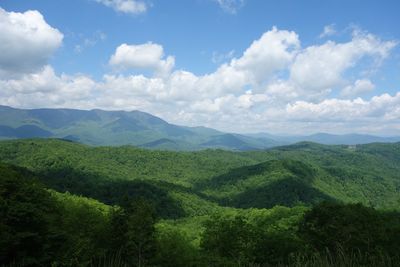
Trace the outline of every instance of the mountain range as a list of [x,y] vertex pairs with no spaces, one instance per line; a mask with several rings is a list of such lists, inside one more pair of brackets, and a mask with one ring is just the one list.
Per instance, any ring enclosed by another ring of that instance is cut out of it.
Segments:
[[287,145],[303,141],[307,141],[325,144],[342,144],[351,145],[378,142],[400,142],[400,137],[383,137],[358,134],[336,135],[324,133],[319,133],[307,136],[284,136],[272,135],[267,133],[247,134],[226,133],[211,128],[201,127],[190,127],[174,125],[148,113],[137,111],[106,111],[98,109],[90,110],[64,109],[19,109],[6,106],[0,106],[0,139],[39,138],[58,138],[96,146],[103,145],[113,146],[130,145],[151,149],[174,150],[198,150],[210,148],[245,151],[250,150],[260,150],[282,145]]

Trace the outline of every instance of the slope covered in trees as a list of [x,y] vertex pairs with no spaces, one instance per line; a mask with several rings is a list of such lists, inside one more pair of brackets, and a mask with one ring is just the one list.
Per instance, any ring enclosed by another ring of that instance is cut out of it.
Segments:
[[24,167],[38,175],[46,185],[60,191],[68,191],[97,198],[107,203],[114,204],[118,201],[113,195],[123,189],[130,194],[142,192],[173,198],[192,198],[234,207],[272,207],[277,204],[292,206],[299,203],[311,204],[328,199],[347,202],[359,202],[369,206],[386,208],[397,207],[399,203],[400,143],[390,144],[376,144],[360,145],[355,148],[346,146],[328,146],[311,143],[301,143],[264,151],[242,152],[232,152],[220,150],[209,150],[194,152],[151,151],[128,146],[120,147],[91,147],[75,143],[57,140],[17,140],[0,142],[0,161]]
[[301,143],[265,151],[237,152],[214,150],[187,152],[152,151],[128,146],[120,147],[93,147],[60,140],[33,140],[0,141],[0,262],[7,265],[38,266],[48,265],[67,266],[235,266],[250,264],[273,266],[334,266],[352,264],[371,266],[395,266],[400,248],[400,217],[398,212],[400,183],[400,144],[371,144],[354,147],[342,146],[327,146],[310,143]]

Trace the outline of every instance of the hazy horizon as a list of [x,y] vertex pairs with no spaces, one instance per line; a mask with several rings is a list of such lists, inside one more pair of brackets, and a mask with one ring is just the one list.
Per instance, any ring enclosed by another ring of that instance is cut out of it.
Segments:
[[[247,135],[251,136],[254,135],[270,135],[273,137],[280,137],[284,138],[295,137],[304,137],[323,134],[340,136],[351,135],[367,135],[384,138],[399,137],[398,135],[373,134],[369,133],[355,132],[340,133],[334,132],[307,132],[299,134],[294,133],[282,132],[268,132],[264,131],[252,132],[234,132],[226,131],[209,126],[201,125],[191,125],[175,124],[175,125],[184,127],[201,128],[207,128],[216,130],[222,133],[234,134]],[[144,111],[138,110],[127,110],[117,109],[113,110],[101,109],[84,109],[62,108],[45,108],[47,107],[39,108],[18,108],[4,105],[0,105],[0,107],[4,107],[8,108],[24,110],[34,110],[38,109],[49,110],[70,110],[89,111],[102,110],[100,111],[111,112],[142,112]],[[156,115],[145,112],[143,112],[154,116]],[[168,123],[170,123],[169,121],[161,118]]]

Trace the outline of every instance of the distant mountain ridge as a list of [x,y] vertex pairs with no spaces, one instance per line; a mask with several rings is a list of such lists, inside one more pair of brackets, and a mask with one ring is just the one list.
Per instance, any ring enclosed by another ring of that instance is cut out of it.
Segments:
[[343,135],[324,133],[318,133],[310,135],[294,136],[283,136],[273,135],[266,133],[260,133],[256,134],[249,134],[248,136],[261,139],[263,137],[272,139],[279,143],[288,144],[292,144],[300,142],[311,142],[328,145],[352,145],[374,143],[394,143],[400,141],[400,136],[384,137],[365,134],[343,134]]
[[19,109],[6,106],[0,106],[0,139],[37,138],[58,138],[93,145],[107,145],[111,146],[132,145],[150,149],[175,150],[183,150],[220,149],[244,151],[251,150],[260,150],[282,145],[292,144],[301,141],[308,141],[326,144],[362,144],[374,142],[393,142],[400,141],[400,137],[387,138],[367,135],[342,135],[318,134],[307,136],[291,136],[285,137],[266,134],[251,134],[247,135],[221,132],[211,128],[201,127],[188,127],[171,124],[160,118],[145,112],[137,111],[106,111],[98,109],[88,110],[66,109],[51,109],[47,108],[37,109]]
[[204,127],[190,127],[174,125],[148,113],[137,111],[106,111],[97,109],[91,110],[61,109],[18,109],[0,105],[0,139],[37,138],[56,138],[93,145],[109,145],[113,146],[126,145],[132,145],[152,149],[175,150],[197,150],[211,148],[216,148],[232,150],[253,150],[269,148],[275,144],[272,140],[264,140],[260,141],[256,138],[223,133],[213,129]]

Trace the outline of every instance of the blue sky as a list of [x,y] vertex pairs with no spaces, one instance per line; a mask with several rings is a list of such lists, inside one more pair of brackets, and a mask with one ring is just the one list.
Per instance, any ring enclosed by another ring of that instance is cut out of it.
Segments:
[[[360,1],[319,1],[201,0],[184,1],[94,0],[33,0],[15,1],[1,0],[3,26],[10,30],[0,38],[0,53],[9,55],[0,61],[0,91],[0,103],[23,108],[52,107],[123,109],[127,110],[138,109],[150,112],[174,123],[189,125],[204,125],[227,131],[285,133],[291,131],[298,133],[310,133],[320,131],[338,133],[361,132],[385,135],[400,134],[399,122],[400,118],[400,49],[398,43],[400,39],[400,1]],[[32,45],[38,43],[39,35],[21,37],[18,33],[29,28],[28,10],[36,10],[44,19],[33,16],[38,28],[43,27],[43,42],[48,44],[46,51]],[[6,51],[7,47],[25,42],[33,51]],[[17,20],[28,21],[28,26],[14,26],[11,12],[22,15]],[[10,60],[14,57],[16,62],[24,61],[23,55],[30,66],[11,66]]]

